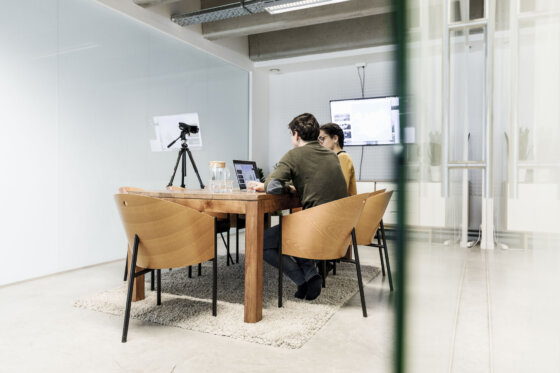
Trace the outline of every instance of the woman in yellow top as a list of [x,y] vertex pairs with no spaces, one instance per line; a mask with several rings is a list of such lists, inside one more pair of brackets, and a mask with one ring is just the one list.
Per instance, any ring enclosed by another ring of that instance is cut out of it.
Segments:
[[347,188],[349,196],[357,195],[356,180],[354,166],[351,157],[343,150],[344,142],[344,134],[341,128],[336,123],[329,123],[321,126],[320,129],[320,133],[318,140],[320,144],[336,153],[339,159],[340,164],[347,184]]

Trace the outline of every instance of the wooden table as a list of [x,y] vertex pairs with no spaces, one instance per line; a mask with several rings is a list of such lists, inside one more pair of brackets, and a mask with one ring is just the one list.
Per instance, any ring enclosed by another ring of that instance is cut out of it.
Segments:
[[[179,191],[159,190],[157,191],[136,191],[128,193],[159,198],[181,204],[201,211],[210,212],[242,214],[246,214],[245,249],[245,281],[244,304],[244,321],[248,323],[254,323],[262,320],[262,291],[263,279],[262,275],[263,259],[263,244],[264,214],[301,206],[297,197],[293,195],[274,195],[262,193],[254,193],[242,191],[234,191],[230,193],[211,193],[205,190],[189,190]],[[133,297],[133,301],[144,299],[144,279],[142,275],[135,280]]]

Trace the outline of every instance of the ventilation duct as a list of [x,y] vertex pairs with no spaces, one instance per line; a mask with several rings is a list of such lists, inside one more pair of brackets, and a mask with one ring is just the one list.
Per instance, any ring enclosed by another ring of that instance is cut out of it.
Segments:
[[185,26],[210,22],[231,18],[265,12],[265,4],[271,2],[270,0],[248,0],[244,1],[233,3],[189,13],[171,16],[172,21],[182,26]]
[[281,12],[301,9],[315,6],[331,4],[349,0],[242,0],[242,1],[215,7],[209,8],[194,12],[172,16],[170,20],[182,26],[212,22],[242,16],[260,13],[267,11],[272,14]]

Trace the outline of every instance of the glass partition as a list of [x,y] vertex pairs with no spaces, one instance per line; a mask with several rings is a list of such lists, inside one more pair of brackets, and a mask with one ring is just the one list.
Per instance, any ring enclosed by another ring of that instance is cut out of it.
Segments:
[[[405,81],[414,111],[409,121],[414,123],[420,147],[418,160],[404,164],[406,172],[417,167],[422,170],[419,179],[407,182],[407,198],[399,200],[406,210],[407,243],[404,258],[406,263],[404,343],[404,360],[397,362],[395,372],[467,371],[472,372],[554,371],[560,367],[553,350],[559,346],[560,323],[555,315],[560,309],[560,303],[550,298],[560,280],[560,147],[560,71],[560,16],[558,2],[543,0],[480,1],[426,0],[408,2],[408,9],[420,17],[409,22],[406,61],[410,76]],[[493,248],[481,248],[485,230]],[[487,195],[486,182],[492,186]],[[472,23],[465,29],[460,23]]]

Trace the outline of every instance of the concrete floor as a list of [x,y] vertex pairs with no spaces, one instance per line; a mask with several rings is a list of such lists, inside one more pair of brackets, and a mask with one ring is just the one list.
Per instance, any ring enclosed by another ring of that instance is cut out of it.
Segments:
[[[376,278],[366,286],[366,295],[369,317],[364,319],[361,315],[359,296],[354,297],[300,350],[290,350],[243,342],[228,338],[131,320],[128,343],[121,344],[122,318],[71,307],[76,298],[120,285],[122,278],[123,263],[115,262],[0,288],[0,372],[52,371],[107,372],[302,372],[392,372],[393,297],[389,291],[387,279]],[[482,251],[478,248],[464,249],[436,244],[415,244],[410,249],[408,276],[409,282],[408,298],[407,365],[410,372],[558,372],[560,367],[560,304],[556,287],[560,283],[559,252],[547,249]],[[376,249],[363,247],[360,251],[362,261],[367,264],[380,265]]]
[[407,354],[408,372],[560,372],[560,299],[557,294],[560,283],[560,250],[549,241],[538,244],[531,250],[508,249],[482,250],[478,247],[466,249],[435,244],[430,246],[421,245],[411,248],[408,275],[408,304]]

